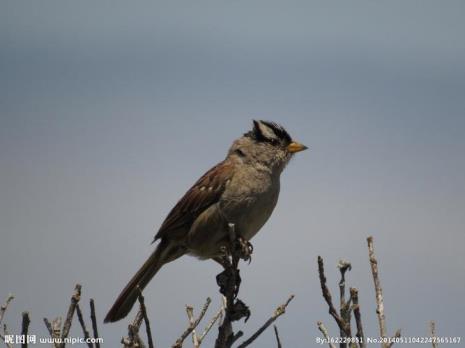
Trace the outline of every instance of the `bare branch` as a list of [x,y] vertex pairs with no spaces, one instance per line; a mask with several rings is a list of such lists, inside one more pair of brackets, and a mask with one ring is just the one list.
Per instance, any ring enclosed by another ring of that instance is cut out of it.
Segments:
[[[399,328],[395,333],[393,337],[393,338],[397,338],[401,337],[401,331]],[[392,347],[394,343],[394,340],[390,340],[392,341],[388,344],[388,348]]]
[[433,348],[437,348],[437,344],[436,340],[435,323],[434,321],[430,321],[430,333],[432,340],[432,346]]
[[[2,321],[2,320],[10,302],[14,299],[14,296],[11,294],[9,294],[5,302],[0,308],[0,325]],[[4,335],[2,335],[0,333],[0,337],[4,342],[7,347],[12,347],[10,344],[5,341],[5,337],[4,336],[8,335],[7,327],[5,323],[4,328]]]
[[273,325],[276,339],[277,341],[277,348],[282,348],[282,345],[280,339],[278,330],[276,325]]
[[13,348],[13,345],[6,341],[5,338],[5,337],[10,335],[8,331],[7,326],[5,323],[3,326],[3,330],[4,336],[2,337],[6,346],[9,348]]
[[[343,320],[345,325],[340,330],[340,336],[343,337],[352,337],[346,333],[347,329],[351,334],[351,325],[350,327],[351,319],[351,306],[350,308],[351,297],[346,303],[345,296],[345,273],[351,270],[351,263],[343,260],[339,260],[337,268],[338,267],[340,271],[341,277],[339,284],[340,294],[340,306],[339,310],[340,316]],[[347,345],[347,343],[342,341],[341,340],[340,347],[345,348]]]
[[48,331],[50,335],[53,340],[53,346],[55,347],[59,347],[59,343],[58,343],[60,335],[61,329],[61,319],[60,317],[53,319],[51,324],[47,318],[43,318],[43,320]]
[[326,284],[326,278],[324,272],[324,266],[323,259],[318,255],[318,267],[320,282],[321,287],[323,296],[328,305],[329,309],[329,313],[335,320],[339,328],[345,333],[347,337],[351,337],[350,327],[346,324],[344,320],[337,312],[332,302],[332,297],[329,289]]
[[51,337],[53,337],[53,330],[51,324],[47,318],[43,318],[43,320],[48,331]]
[[[374,283],[376,297],[377,309],[376,311],[378,318],[380,332],[380,336],[383,338],[387,337],[386,321],[384,311],[384,307],[382,290],[379,278],[378,266],[378,262],[375,256],[374,252],[373,237],[369,236],[367,239],[368,249],[369,253],[369,257]],[[383,343],[381,347],[388,348],[392,346],[394,342],[389,343]],[[400,330],[397,330],[394,337],[400,337]]]
[[211,302],[211,298],[207,298],[206,302],[203,307],[201,312],[198,318],[189,324],[189,326],[176,341],[172,346],[172,348],[181,348],[184,341],[192,332],[199,324],[203,318]]
[[[98,332],[97,321],[95,311],[95,307],[94,300],[92,299],[90,299],[90,305],[91,317],[93,332],[93,337],[97,339],[99,337]],[[96,348],[100,348],[100,343],[96,339],[95,345]]]
[[138,298],[140,305],[140,310],[145,323],[146,328],[146,332],[149,346],[149,348],[154,348],[153,340],[151,330],[150,323],[147,314],[144,298],[141,291],[139,287],[138,288],[139,291]]
[[346,306],[345,297],[345,274],[346,272],[351,270],[351,263],[343,260],[339,260],[338,267],[340,271],[341,277],[339,284],[340,292],[340,306],[341,310]]
[[231,347],[234,342],[244,334],[240,331],[236,334],[233,333],[232,322],[245,317],[246,322],[250,314],[250,310],[242,301],[236,298],[239,291],[241,281],[239,273],[238,264],[240,259],[251,261],[250,257],[253,250],[251,244],[235,234],[235,224],[229,223],[228,226],[230,244],[229,253],[225,250],[224,256],[217,260],[223,265],[224,271],[217,276],[217,282],[220,287],[220,292],[225,296],[226,300],[225,313],[224,318],[218,330],[218,335],[215,344],[215,348],[224,348]]
[[28,344],[28,340],[27,335],[28,337],[28,331],[30,322],[29,313],[25,311],[25,312],[22,313],[22,325],[21,334],[24,340],[24,342],[21,347],[23,348],[27,348]]
[[[54,319],[53,318],[51,326],[52,328],[52,337],[55,339],[54,342],[58,342],[60,337],[62,324],[62,318],[60,317],[58,317]],[[55,346],[59,347],[59,343],[55,343]]]
[[[186,313],[188,317],[189,323],[190,325],[194,325],[195,320],[194,316],[193,307],[188,305],[186,305]],[[191,331],[193,346],[195,348],[199,348],[198,337],[195,329]]]
[[352,311],[353,309],[357,329],[356,336],[358,339],[360,348],[365,348],[366,346],[363,330],[359,301],[358,296],[358,289],[354,288],[350,288],[350,293],[353,305],[352,306]]
[[145,345],[139,335],[139,330],[143,320],[143,316],[142,311],[143,310],[139,309],[132,323],[128,325],[128,336],[122,338],[121,342],[125,348],[133,348],[137,347],[139,348],[143,348],[146,346]]
[[224,309],[223,305],[218,311],[212,318],[207,325],[204,330],[200,337],[198,337],[198,341],[199,345],[201,344],[203,340],[211,329],[217,320],[218,321],[223,314],[224,310]]
[[376,296],[377,309],[376,311],[378,318],[379,327],[381,339],[387,337],[386,323],[385,321],[384,306],[383,299],[382,290],[379,278],[378,267],[378,263],[375,257],[374,250],[373,241],[373,237],[371,236],[367,238],[369,254],[369,259],[371,266],[372,273],[373,277]]
[[336,346],[330,341],[330,337],[328,331],[324,325],[321,321],[318,321],[317,324],[318,328],[323,335],[324,337],[327,341],[328,342],[329,348],[336,348]]
[[266,321],[264,325],[257,330],[251,337],[239,345],[237,348],[243,348],[248,346],[267,329],[278,317],[284,314],[288,305],[292,300],[294,297],[294,295],[290,295],[290,296],[285,303],[276,308],[276,309],[271,317]]
[[[69,332],[71,327],[72,321],[76,307],[80,299],[81,293],[81,286],[80,284],[76,284],[75,289],[75,291],[72,297],[71,296],[71,301],[63,327],[61,338],[63,340],[68,337]],[[65,347],[65,342],[61,343],[60,347]]]
[[0,324],[1,324],[5,313],[8,307],[8,306],[13,299],[14,299],[14,295],[10,294],[9,294],[6,299],[4,304],[0,307]]
[[79,304],[76,304],[76,310],[79,322],[83,331],[84,337],[88,343],[87,342],[87,346],[90,348],[93,348],[93,345],[87,340],[90,338],[88,330],[87,330]]

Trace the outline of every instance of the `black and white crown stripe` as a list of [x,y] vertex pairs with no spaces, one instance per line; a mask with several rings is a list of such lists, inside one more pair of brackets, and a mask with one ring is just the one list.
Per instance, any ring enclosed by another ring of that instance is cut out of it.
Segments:
[[253,120],[254,125],[253,130],[244,135],[249,136],[259,141],[274,142],[278,142],[282,143],[289,144],[292,140],[290,136],[284,128],[278,124],[273,122],[260,120]]

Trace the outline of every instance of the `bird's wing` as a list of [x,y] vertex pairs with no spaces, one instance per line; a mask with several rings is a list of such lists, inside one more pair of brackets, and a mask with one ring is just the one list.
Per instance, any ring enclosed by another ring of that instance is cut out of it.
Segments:
[[203,211],[213,204],[218,202],[228,183],[232,175],[232,168],[233,164],[226,160],[211,168],[191,187],[170,212],[164,221],[154,239],[154,241],[161,238],[165,238],[174,239],[183,238],[188,231],[195,220]]

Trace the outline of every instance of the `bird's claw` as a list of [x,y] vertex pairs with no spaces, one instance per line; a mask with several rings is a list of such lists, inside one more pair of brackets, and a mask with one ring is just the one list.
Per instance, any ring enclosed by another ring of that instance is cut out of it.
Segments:
[[236,241],[236,249],[238,252],[240,258],[245,261],[251,262],[252,258],[253,249],[253,245],[248,241],[241,237],[238,237]]

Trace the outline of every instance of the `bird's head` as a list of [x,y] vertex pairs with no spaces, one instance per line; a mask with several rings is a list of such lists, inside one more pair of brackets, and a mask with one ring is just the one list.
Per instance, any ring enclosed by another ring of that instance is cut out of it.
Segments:
[[234,142],[229,150],[228,155],[238,158],[244,163],[251,164],[263,165],[273,170],[277,170],[280,173],[295,153],[305,150],[308,147],[293,140],[287,131],[283,127],[276,123],[262,120],[258,121],[254,120],[252,129]]

